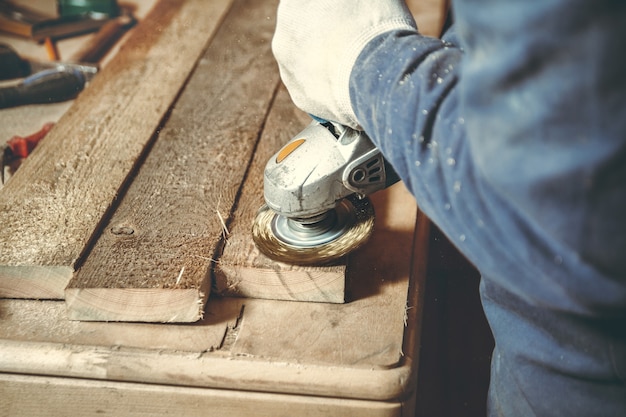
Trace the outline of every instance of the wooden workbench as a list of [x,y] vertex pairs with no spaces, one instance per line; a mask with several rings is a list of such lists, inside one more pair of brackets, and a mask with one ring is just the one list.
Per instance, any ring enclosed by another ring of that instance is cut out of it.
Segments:
[[[190,325],[167,325],[68,321],[63,301],[0,300],[0,406],[9,416],[64,416],[68,413],[85,416],[107,413],[111,415],[260,416],[298,415],[309,416],[413,416],[424,269],[424,264],[416,261],[411,276],[394,277],[372,271],[368,276],[360,276],[351,301],[344,305],[235,298],[217,298],[209,300],[203,321]],[[423,218],[417,236],[424,236],[426,231]]]
[[[402,227],[394,228],[393,221],[366,247],[352,257],[353,266],[347,278],[351,285],[348,302],[344,304],[313,303],[211,296],[205,307],[202,320],[191,324],[108,323],[69,320],[64,300],[0,299],[0,410],[9,416],[125,415],[246,416],[414,416],[429,228],[427,219],[418,213],[410,195],[401,184],[374,197],[374,204],[382,220],[403,217]],[[210,31],[208,43],[199,47],[208,52],[220,33],[229,33],[244,10],[257,10],[270,21],[275,2],[224,2],[225,7],[216,27]],[[171,106],[161,110],[166,115],[155,131],[179,129],[172,125],[179,95],[175,93]],[[272,87],[269,101],[255,113],[267,116],[273,107],[284,101],[284,90]],[[397,269],[384,258],[393,259],[394,241],[410,243],[401,249],[407,264]],[[56,106],[61,114],[81,112],[70,103]],[[10,121],[21,110],[13,109],[0,116]],[[261,83],[277,83],[274,74],[263,76]],[[213,77],[227,79],[231,74],[216,72]],[[137,151],[139,164],[146,159],[143,151]],[[204,57],[192,69],[203,68]],[[254,104],[241,101],[241,109]],[[32,112],[46,111],[35,105]],[[194,85],[183,76],[184,85]],[[252,45],[267,49],[268,44]],[[224,59],[237,59],[226,53]]]

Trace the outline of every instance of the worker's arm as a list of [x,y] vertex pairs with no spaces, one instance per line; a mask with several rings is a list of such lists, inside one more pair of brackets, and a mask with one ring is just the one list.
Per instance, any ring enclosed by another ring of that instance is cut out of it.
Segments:
[[[398,14],[398,0],[320,2],[281,0],[274,48],[283,78],[296,104],[306,111],[328,119],[363,127],[414,194],[420,206],[478,268],[483,276],[480,292],[496,341],[492,370],[491,398],[492,412],[504,415],[621,415],[626,407],[626,165],[626,60],[622,45],[626,35],[626,2],[578,0],[509,1],[463,0],[455,1],[456,33],[446,41],[425,37],[408,25],[386,26],[373,37],[370,28],[381,28],[376,22]],[[347,67],[349,75],[348,89],[343,82]]]
[[[571,311],[602,310],[623,300],[606,296],[625,297],[621,291],[626,263],[626,194],[623,190],[626,171],[626,117],[622,117],[626,106],[626,64],[621,45],[626,36],[626,3],[607,0],[547,0],[534,4],[523,0],[493,1],[479,0],[455,2],[456,32],[447,41],[421,36],[402,1],[330,0],[281,0],[273,48],[284,81],[296,105],[311,114],[353,126],[361,124],[415,195],[420,206],[484,273],[492,268],[528,264],[553,277],[557,287],[536,293],[537,302],[547,302]],[[564,265],[579,271],[583,266],[610,279],[573,281],[563,270]],[[535,282],[517,279],[520,293],[532,293]],[[585,295],[583,304],[578,294],[563,294],[559,288],[565,284]]]
[[[521,1],[456,3],[458,46],[398,30],[379,36],[365,47],[352,69],[350,90],[356,117],[415,194],[421,207],[482,270],[487,270],[493,260],[537,265],[537,258],[547,263],[537,268],[553,277],[563,276],[561,284],[581,293],[558,294],[559,288],[537,294],[564,309],[596,311],[623,304],[626,262],[626,155],[626,59],[621,52],[621,39],[626,39],[626,6],[623,2],[550,0],[537,4]],[[562,272],[565,261],[573,269],[589,268],[605,280],[582,278],[578,282]]]
[[482,272],[481,297],[495,337],[490,394],[491,414],[509,416],[554,415],[581,416],[622,415],[626,408],[626,211],[626,62],[620,44],[626,37],[626,3],[606,1],[462,1],[455,2],[457,41],[450,44],[403,31],[384,33],[366,45],[352,69],[350,87],[353,108],[358,120],[416,196],[419,205]]

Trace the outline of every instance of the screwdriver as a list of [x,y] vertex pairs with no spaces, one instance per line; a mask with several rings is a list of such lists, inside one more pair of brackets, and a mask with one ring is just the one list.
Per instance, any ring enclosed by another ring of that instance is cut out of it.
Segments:
[[34,61],[22,58],[10,45],[0,43],[0,80],[13,79],[26,77],[48,69],[59,69],[59,70],[72,68],[78,70],[87,76],[87,81],[97,73],[99,69],[98,64],[87,62],[81,62],[82,56],[75,57],[72,62],[57,62],[59,61],[44,62]]
[[60,67],[42,71],[23,79],[18,85],[0,88],[0,109],[10,107],[31,104],[41,104],[65,101],[75,98],[78,94],[85,86],[87,80],[82,72],[74,68],[68,68],[60,66]]

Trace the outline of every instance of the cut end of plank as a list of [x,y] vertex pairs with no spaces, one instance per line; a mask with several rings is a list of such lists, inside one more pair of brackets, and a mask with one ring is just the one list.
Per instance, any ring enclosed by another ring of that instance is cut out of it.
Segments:
[[0,265],[0,298],[20,298],[62,300],[64,297],[64,290],[72,277],[74,270],[68,266],[15,265]]
[[150,322],[159,323],[184,323],[195,322],[202,319],[205,304],[209,295],[209,289],[191,289],[169,290],[165,291],[160,289],[130,289],[118,288],[114,289],[100,288],[68,288],[65,292],[65,299],[69,320],[92,321]]

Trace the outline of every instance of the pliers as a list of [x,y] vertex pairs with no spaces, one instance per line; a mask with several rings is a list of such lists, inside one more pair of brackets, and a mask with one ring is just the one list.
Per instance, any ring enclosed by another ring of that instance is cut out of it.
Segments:
[[51,130],[55,123],[50,122],[45,124],[40,130],[28,136],[14,136],[3,145],[0,155],[0,184],[5,184],[5,167],[9,166],[16,162],[20,161],[28,156],[37,145],[47,134]]

